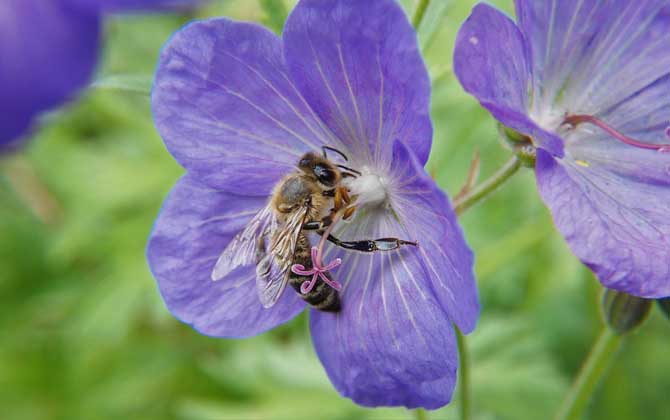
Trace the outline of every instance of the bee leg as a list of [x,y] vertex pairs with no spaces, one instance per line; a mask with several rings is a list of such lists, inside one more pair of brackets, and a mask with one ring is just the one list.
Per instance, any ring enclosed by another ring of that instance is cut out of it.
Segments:
[[304,223],[301,230],[321,231],[325,230],[329,226],[332,224],[332,217],[329,215],[318,221],[312,221]]
[[[333,207],[330,215],[331,217],[345,207],[350,204],[352,200],[349,194],[347,189],[344,187],[339,187],[335,189],[333,202]],[[350,217],[353,212],[350,207],[345,209],[344,219]]]
[[333,208],[330,213],[334,213],[338,211],[342,207],[344,200],[342,192],[342,188],[336,188],[335,191],[333,202]]
[[322,192],[322,196],[327,197],[335,197],[336,190],[334,189],[330,189],[332,190],[326,190]]
[[343,220],[348,220],[354,213],[356,209],[356,207],[355,206],[351,206],[347,208],[346,208],[343,215]]
[[388,251],[397,249],[403,245],[409,245],[418,246],[418,242],[412,241],[408,241],[396,238],[382,238],[371,240],[347,241],[342,241],[330,234],[327,239],[335,245],[345,249],[354,250],[364,252]]
[[347,188],[342,187],[341,189],[340,187],[340,192],[342,196],[343,201],[347,204],[350,204],[351,202],[352,201],[348,191]]

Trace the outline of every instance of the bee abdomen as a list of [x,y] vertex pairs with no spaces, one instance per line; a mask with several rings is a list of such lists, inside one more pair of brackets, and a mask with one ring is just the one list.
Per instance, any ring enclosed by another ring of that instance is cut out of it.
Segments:
[[[301,285],[306,281],[311,280],[311,276],[303,276],[290,272],[289,282],[294,289],[298,292],[305,301],[316,309],[328,312],[338,312],[341,308],[341,304],[338,292],[320,279],[318,279],[316,284],[308,294],[302,294],[300,290]],[[309,243],[306,237],[301,237],[294,253],[293,264],[300,264],[304,266],[306,270],[311,270],[312,264]],[[325,274],[330,278],[330,272]]]

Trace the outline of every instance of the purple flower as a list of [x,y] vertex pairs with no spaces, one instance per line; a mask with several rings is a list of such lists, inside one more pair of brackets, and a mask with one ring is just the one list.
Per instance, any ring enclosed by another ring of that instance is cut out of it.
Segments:
[[100,41],[101,13],[105,11],[116,11],[146,9],[184,4],[185,0],[2,0],[0,7],[0,91],[2,95],[0,102],[0,152],[16,147],[19,140],[28,130],[38,114],[55,107],[74,97],[78,90],[89,82],[96,65]]
[[[148,260],[167,306],[176,317],[206,335],[218,337],[248,337],[285,323],[307,307],[295,290],[287,288],[276,303],[265,309],[257,293],[253,249],[224,261],[228,274],[216,283],[210,279],[220,254],[251,219],[261,220],[273,188],[284,176],[295,172],[300,158],[307,152],[320,153],[323,145],[337,148],[350,158],[346,165],[363,173],[346,181],[357,207],[350,221],[336,222],[333,236],[345,241],[393,237],[419,241],[419,246],[405,246],[396,251],[361,253],[327,245],[323,260],[312,270],[293,264],[293,273],[305,272],[305,281],[319,281],[325,265],[333,279],[332,288],[340,287],[341,311],[334,313],[310,309],[310,323],[315,349],[337,391],[360,404],[437,408],[449,402],[455,385],[458,358],[452,321],[465,333],[474,328],[479,308],[472,267],[474,261],[446,197],[423,169],[431,146],[432,127],[429,115],[430,83],[413,30],[401,8],[392,0],[301,0],[287,20],[282,40],[258,25],[215,19],[193,23],[174,35],[161,54],[152,99],[156,124],[170,152],[187,171],[168,197],[153,230],[148,247]],[[304,290],[329,285],[302,284]]]
[[670,115],[670,0],[560,1],[516,0],[517,24],[492,7],[482,4],[476,6],[458,34],[454,63],[456,73],[466,91],[474,95],[502,124],[528,136],[537,148],[536,174],[540,194],[552,213],[556,225],[573,251],[597,276],[604,286],[642,297],[653,298],[670,295],[670,162],[668,130]]

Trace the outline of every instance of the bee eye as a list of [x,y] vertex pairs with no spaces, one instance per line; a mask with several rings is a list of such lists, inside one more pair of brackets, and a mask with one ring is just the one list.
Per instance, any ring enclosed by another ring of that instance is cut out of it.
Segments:
[[314,173],[318,180],[318,181],[327,186],[333,186],[335,182],[335,177],[336,177],[335,173],[331,170],[321,165],[317,164],[314,168]]

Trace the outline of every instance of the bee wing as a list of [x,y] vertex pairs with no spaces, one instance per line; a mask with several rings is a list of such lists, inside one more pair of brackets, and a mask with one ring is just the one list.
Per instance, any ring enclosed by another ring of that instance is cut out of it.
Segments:
[[281,296],[288,282],[294,254],[299,236],[306,218],[308,210],[306,206],[295,212],[272,233],[270,240],[270,250],[260,261],[257,266],[256,281],[259,298],[264,307],[268,308],[274,305]]
[[235,236],[227,246],[219,257],[213,269],[211,276],[212,280],[216,281],[221,279],[238,266],[249,265],[257,263],[259,259],[258,253],[260,244],[264,241],[264,237],[276,227],[277,221],[273,210],[270,203],[262,209],[250,220],[242,231]]

